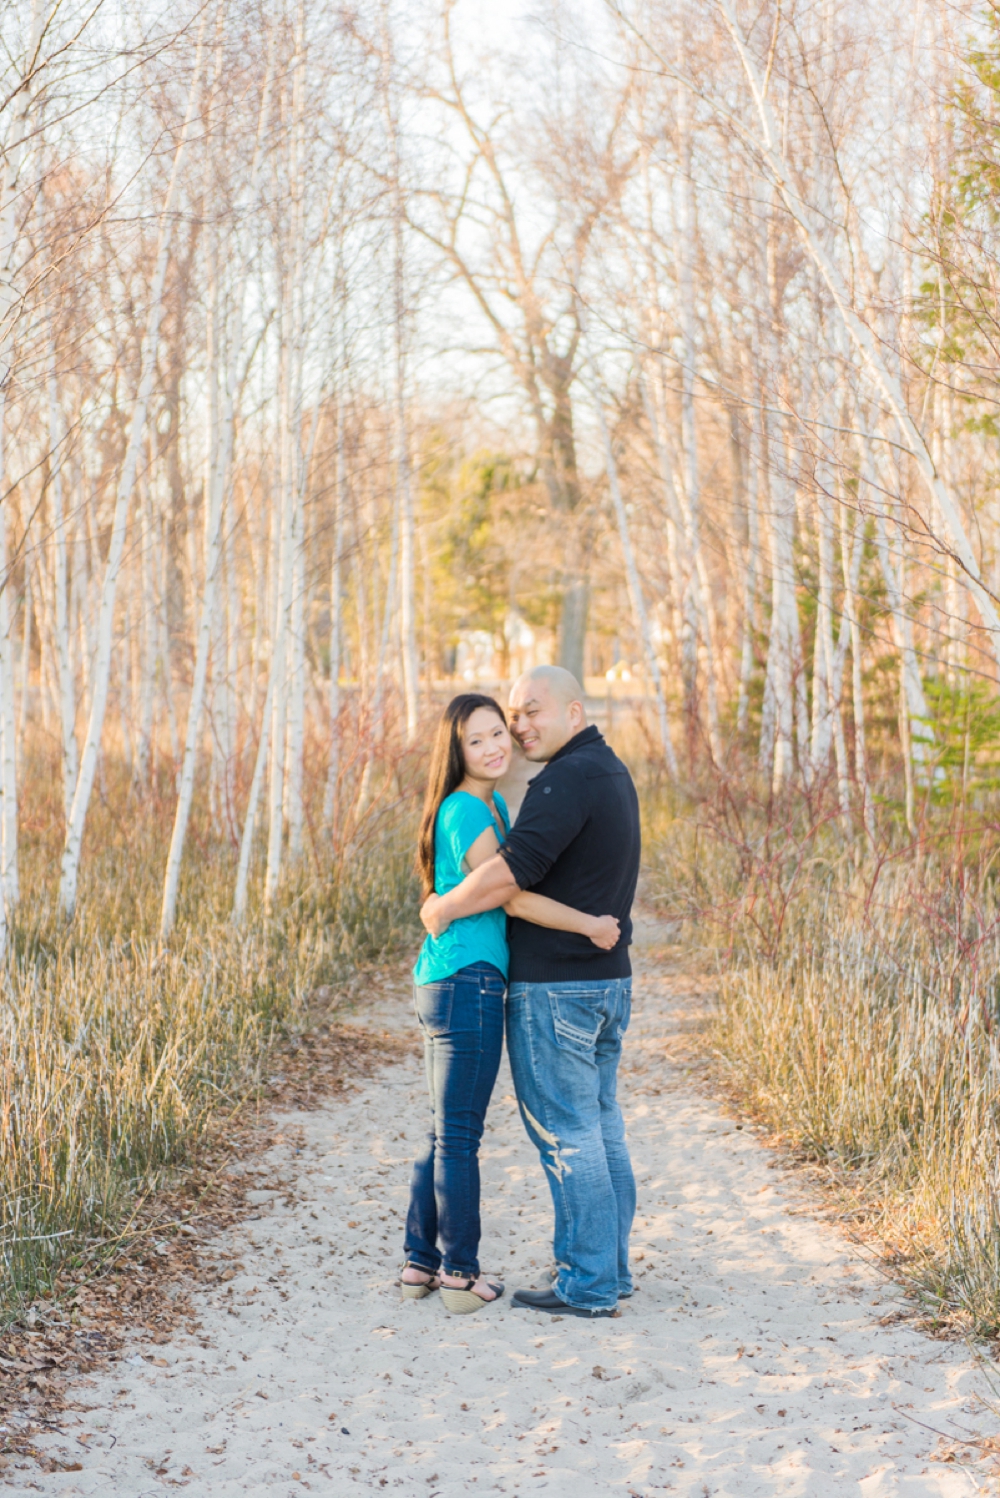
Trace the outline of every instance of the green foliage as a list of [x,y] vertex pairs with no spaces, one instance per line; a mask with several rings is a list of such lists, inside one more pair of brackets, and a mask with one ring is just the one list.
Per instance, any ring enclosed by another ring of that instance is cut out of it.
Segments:
[[962,379],[949,381],[960,410],[962,425],[994,435],[997,429],[994,369],[998,327],[996,288],[1000,257],[1000,136],[996,130],[1000,107],[1000,13],[990,4],[980,17],[980,40],[965,52],[966,73],[954,90],[950,111],[952,136],[949,169],[937,187],[925,220],[929,245],[929,273],[921,283],[916,304],[917,318],[926,330],[925,357],[928,367],[943,365],[962,372]]
[[483,452],[457,460],[454,446],[440,433],[426,444],[420,499],[427,534],[432,538],[429,555],[433,606],[425,606],[426,624],[435,631],[435,646],[442,669],[452,670],[449,654],[462,633],[481,630],[491,635],[500,654],[506,652],[505,626],[510,609],[516,609],[530,625],[550,629],[556,626],[561,604],[560,547],[551,534],[552,516],[536,485],[523,476],[516,461],[507,454]]
[[933,745],[933,755],[929,769],[929,796],[934,804],[940,806],[964,805],[1000,789],[1000,703],[990,685],[973,679],[961,678],[953,683],[942,677],[925,680],[924,688],[928,706],[927,741]]
[[444,529],[440,563],[449,581],[453,616],[461,629],[482,629],[501,637],[510,601],[510,563],[497,520],[505,498],[519,488],[519,478],[510,458],[485,453],[462,463],[454,479],[452,511]]

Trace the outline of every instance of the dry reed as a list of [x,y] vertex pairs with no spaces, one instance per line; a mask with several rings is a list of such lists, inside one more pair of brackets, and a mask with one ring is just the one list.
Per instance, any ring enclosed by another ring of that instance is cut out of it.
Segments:
[[59,819],[46,814],[43,781],[36,780],[36,814],[24,843],[21,902],[15,921],[0,1013],[3,1059],[0,1065],[0,1244],[6,1283],[0,1310],[9,1316],[51,1288],[61,1264],[103,1254],[126,1228],[135,1205],[188,1160],[207,1127],[242,1105],[266,1075],[272,1043],[304,1021],[310,991],[386,954],[413,933],[417,894],[412,874],[412,800],[385,775],[386,793],[375,798],[348,841],[305,860],[269,918],[253,906],[239,931],[230,922],[235,850],[202,834],[189,851],[177,935],[162,951],[155,935],[169,821],[157,811],[156,798],[133,799],[128,816],[113,816],[110,806],[129,806],[129,792],[119,784],[94,820],[80,905],[74,922],[63,927],[56,917],[53,836]]
[[652,819],[649,883],[655,901],[716,966],[718,1002],[708,1040],[745,1105],[798,1148],[835,1165],[851,1185],[891,1257],[937,1314],[959,1319],[981,1334],[996,1335],[1000,1325],[1000,908],[986,841],[949,832],[941,840],[947,859],[924,844],[875,855],[844,842],[835,821],[792,811],[782,823],[744,807],[739,814]]

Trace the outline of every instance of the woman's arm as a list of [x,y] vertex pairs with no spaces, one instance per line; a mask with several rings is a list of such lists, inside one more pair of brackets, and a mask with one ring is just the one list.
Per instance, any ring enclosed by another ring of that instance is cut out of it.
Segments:
[[[620,925],[614,916],[595,917],[544,896],[527,891],[517,891],[502,907],[509,914],[547,928],[572,932],[588,937],[595,945],[604,950],[611,950],[620,938]],[[464,861],[471,871],[495,855],[500,847],[494,831],[488,827],[467,850]]]
[[528,891],[519,891],[503,907],[508,914],[547,928],[577,933],[587,937],[602,950],[612,950],[620,940],[620,926],[617,918],[610,915],[595,917],[539,894]]

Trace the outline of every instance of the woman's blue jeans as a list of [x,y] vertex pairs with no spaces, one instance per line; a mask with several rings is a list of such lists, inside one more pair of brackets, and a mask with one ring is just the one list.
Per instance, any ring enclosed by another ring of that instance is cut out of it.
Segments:
[[434,1273],[442,1266],[449,1275],[479,1277],[480,1203],[479,1149],[487,1109],[499,1067],[503,1040],[505,980],[499,970],[489,963],[475,963],[440,982],[415,988],[415,1009],[423,1033],[427,1079],[433,1120],[425,1148],[414,1163],[404,1246],[409,1261]]

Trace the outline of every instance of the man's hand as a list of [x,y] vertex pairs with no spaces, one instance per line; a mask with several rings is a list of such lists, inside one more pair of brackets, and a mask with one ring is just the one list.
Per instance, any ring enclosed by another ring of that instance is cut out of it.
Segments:
[[436,894],[432,894],[427,897],[420,910],[420,918],[425,927],[432,937],[438,938],[446,931],[451,923],[444,915],[440,908],[442,904],[442,898]]
[[612,950],[617,944],[620,939],[620,924],[617,918],[609,915],[592,918],[591,924],[586,933],[593,944],[602,950]]

